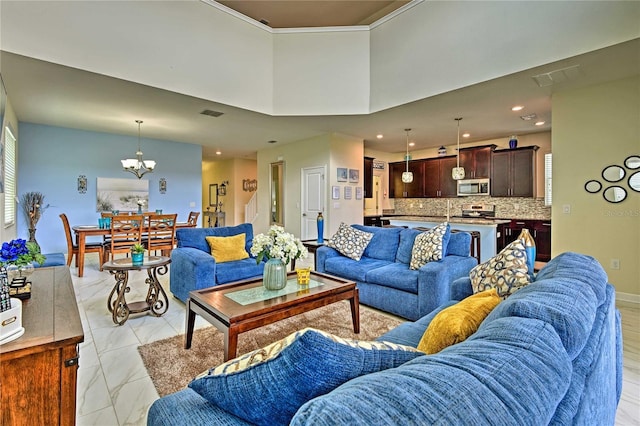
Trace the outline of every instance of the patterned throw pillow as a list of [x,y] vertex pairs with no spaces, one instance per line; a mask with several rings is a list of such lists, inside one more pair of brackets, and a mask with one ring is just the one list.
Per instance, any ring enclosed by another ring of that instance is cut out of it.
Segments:
[[249,422],[260,425],[288,425],[297,410],[306,402],[320,395],[326,394],[347,381],[359,376],[395,367],[425,354],[414,348],[388,342],[345,339],[311,328],[306,328],[263,348],[246,354],[205,372],[189,384],[190,388],[212,403]]
[[496,289],[493,289],[484,291],[468,297],[454,305],[444,309],[437,314],[429,324],[418,345],[418,349],[428,354],[433,354],[438,352],[447,347],[465,340],[476,331],[484,319],[501,301]]
[[499,296],[505,299],[514,292],[530,283],[530,277],[528,272],[526,251],[522,240],[515,240],[494,257],[485,262],[474,267],[470,272],[470,276],[473,292],[476,293],[493,288],[497,288]]
[[343,223],[341,223],[337,231],[326,244],[328,246],[333,248],[345,256],[355,260],[359,261],[364,251],[374,235],[373,233],[365,232],[354,228]]
[[432,229],[416,236],[412,250],[410,269],[416,270],[423,266],[429,262],[442,260],[446,254],[445,250],[450,236],[450,228],[449,223],[445,222]]

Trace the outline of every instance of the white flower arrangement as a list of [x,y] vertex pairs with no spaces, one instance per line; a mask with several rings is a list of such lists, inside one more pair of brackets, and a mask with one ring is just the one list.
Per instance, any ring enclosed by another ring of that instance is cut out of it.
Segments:
[[252,241],[252,246],[250,250],[251,254],[256,257],[258,263],[262,261],[265,257],[268,259],[280,259],[287,265],[291,260],[305,258],[308,256],[308,249],[301,243],[300,239],[296,238],[291,234],[286,232],[282,226],[273,225],[269,230],[267,234],[259,234],[254,237]]

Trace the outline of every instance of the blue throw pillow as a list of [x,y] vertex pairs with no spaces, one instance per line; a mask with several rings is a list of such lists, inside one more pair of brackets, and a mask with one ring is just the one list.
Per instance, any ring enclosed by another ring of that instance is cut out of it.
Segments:
[[190,388],[212,403],[245,420],[260,425],[288,425],[295,413],[305,402],[331,391],[340,385],[356,377],[398,366],[424,354],[417,349],[388,342],[372,342],[344,339],[315,329],[305,328],[277,342],[229,361],[204,373],[189,384]]

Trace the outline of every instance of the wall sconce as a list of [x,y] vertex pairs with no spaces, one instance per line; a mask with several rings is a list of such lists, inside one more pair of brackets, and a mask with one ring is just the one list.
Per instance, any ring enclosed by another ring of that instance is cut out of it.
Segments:
[[77,189],[80,194],[85,194],[87,190],[87,179],[85,175],[79,175],[78,179],[77,180]]
[[218,190],[218,195],[221,196],[226,196],[227,191],[226,188],[226,187],[229,183],[228,179],[227,181],[224,181],[219,185]]
[[165,194],[167,189],[167,182],[165,178],[160,178],[159,183],[159,191],[161,194]]

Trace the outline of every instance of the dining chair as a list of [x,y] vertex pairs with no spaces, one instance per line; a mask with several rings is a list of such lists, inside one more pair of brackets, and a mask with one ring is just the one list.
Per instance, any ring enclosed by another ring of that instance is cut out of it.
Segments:
[[189,213],[187,224],[192,227],[196,227],[197,225],[197,221],[200,214],[200,212],[193,211]]
[[149,216],[146,221],[145,231],[145,235],[143,238],[143,243],[149,252],[156,251],[160,250],[163,256],[170,256],[171,252],[175,246],[175,234],[177,214],[154,214]]
[[143,215],[112,215],[111,222],[109,241],[104,244],[104,263],[113,259],[115,254],[120,253],[124,253],[129,254],[132,245],[136,243],[142,244],[142,232],[145,224]]
[[[72,261],[73,256],[75,255],[75,266],[78,267],[78,258],[79,248],[74,242],[71,230],[67,216],[64,213],[59,215],[62,221],[67,241],[67,248],[68,252],[67,261],[67,266],[70,266]],[[85,253],[99,253],[99,260],[100,258],[99,267],[100,271],[102,271],[103,249],[103,243],[85,243]]]

